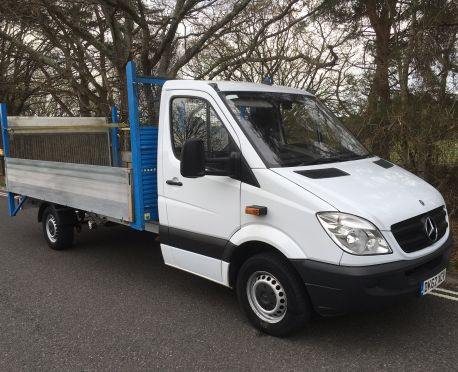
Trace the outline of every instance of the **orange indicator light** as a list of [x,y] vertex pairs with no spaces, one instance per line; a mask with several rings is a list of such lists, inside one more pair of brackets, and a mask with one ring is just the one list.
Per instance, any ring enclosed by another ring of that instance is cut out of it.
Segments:
[[251,215],[258,216],[262,216],[267,214],[267,207],[263,206],[258,206],[254,205],[252,206],[247,206],[245,209],[245,213]]

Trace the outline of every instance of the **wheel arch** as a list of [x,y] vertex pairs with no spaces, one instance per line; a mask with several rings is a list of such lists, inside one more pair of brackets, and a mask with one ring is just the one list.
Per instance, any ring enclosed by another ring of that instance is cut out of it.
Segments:
[[64,225],[75,225],[78,221],[77,216],[74,209],[58,205],[44,201],[40,206],[38,212],[38,222],[42,222],[44,213],[48,207],[51,208],[56,215],[58,220],[58,223]]
[[250,224],[237,231],[230,240],[229,245],[225,253],[224,261],[229,263],[227,273],[227,278],[228,284],[233,287],[238,271],[245,260],[259,253],[268,252],[274,253],[279,255],[286,260],[291,259],[305,259],[307,257],[303,249],[291,238],[287,234],[275,227],[267,225],[255,224]]
[[38,222],[42,222],[43,220],[43,215],[45,210],[49,207],[53,208],[53,204],[51,203],[46,202],[42,202],[39,207],[38,212],[38,214],[37,218]]
[[280,250],[269,244],[261,241],[252,240],[254,241],[248,241],[238,246],[232,246],[231,253],[226,258],[226,262],[228,262],[227,279],[228,285],[233,288],[235,285],[238,273],[241,267],[245,261],[254,256],[258,254],[265,253],[271,253],[277,255],[281,259],[286,260],[288,259]]

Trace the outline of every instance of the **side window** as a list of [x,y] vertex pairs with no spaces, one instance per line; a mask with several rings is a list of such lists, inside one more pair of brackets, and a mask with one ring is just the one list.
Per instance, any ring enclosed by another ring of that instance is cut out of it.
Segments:
[[206,100],[200,98],[182,97],[177,98],[173,98],[171,104],[171,127],[172,145],[175,155],[179,160],[181,157],[181,150],[186,140],[193,138],[204,140],[206,155],[207,158],[223,157],[228,156],[231,152],[237,149],[223,123],[221,121],[212,107]]

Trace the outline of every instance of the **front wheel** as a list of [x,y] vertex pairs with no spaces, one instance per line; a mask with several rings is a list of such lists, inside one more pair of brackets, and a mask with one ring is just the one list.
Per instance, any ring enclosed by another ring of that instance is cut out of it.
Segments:
[[59,223],[59,218],[57,214],[52,207],[48,207],[43,214],[42,223],[44,236],[47,243],[49,247],[55,250],[62,250],[68,248],[72,245],[74,237],[74,230],[72,225],[65,225]]
[[237,278],[237,295],[242,308],[254,326],[263,332],[275,336],[286,336],[302,329],[310,318],[312,309],[305,287],[298,275],[286,260],[280,256],[273,254],[259,254],[248,259],[241,267]]

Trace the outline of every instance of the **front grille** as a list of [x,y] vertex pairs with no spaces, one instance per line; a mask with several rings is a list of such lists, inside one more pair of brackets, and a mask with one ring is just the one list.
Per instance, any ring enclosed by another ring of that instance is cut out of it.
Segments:
[[425,213],[392,225],[391,230],[398,243],[403,250],[408,253],[414,252],[425,248],[435,243],[429,239],[426,233],[425,226],[425,220],[429,217],[434,220],[437,226],[438,234],[436,241],[440,239],[445,235],[448,225],[446,218],[445,207],[440,207]]

